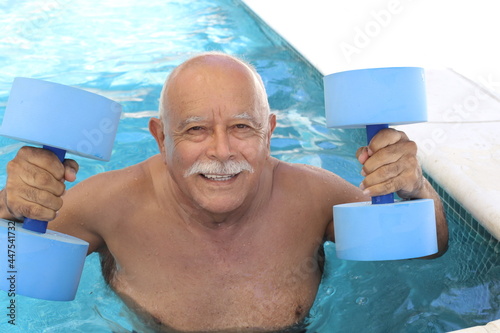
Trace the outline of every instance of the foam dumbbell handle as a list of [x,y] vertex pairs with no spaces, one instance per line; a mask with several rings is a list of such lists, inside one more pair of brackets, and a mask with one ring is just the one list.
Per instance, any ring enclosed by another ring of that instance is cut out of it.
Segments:
[[[41,233],[46,233],[46,232],[48,221],[42,221],[34,219],[26,218],[25,217],[23,224],[23,228],[29,230]],[[51,151],[56,154],[61,163],[64,161],[65,156],[66,152],[65,150],[49,146],[44,145],[43,148]]]
[[[366,128],[367,138],[367,142],[369,145],[372,139],[379,131],[383,129],[388,128],[388,124],[380,124],[376,125],[367,125]],[[372,197],[372,204],[379,204],[394,203],[394,193],[384,195]]]

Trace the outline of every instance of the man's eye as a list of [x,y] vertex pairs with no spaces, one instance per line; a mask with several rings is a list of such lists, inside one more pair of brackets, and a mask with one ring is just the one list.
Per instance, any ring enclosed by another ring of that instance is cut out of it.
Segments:
[[196,136],[203,135],[205,132],[206,134],[205,130],[206,128],[202,126],[193,126],[189,128],[188,128],[186,132],[189,135]]
[[237,127],[235,128],[242,129],[249,128],[249,126],[245,124],[238,124],[234,126]]

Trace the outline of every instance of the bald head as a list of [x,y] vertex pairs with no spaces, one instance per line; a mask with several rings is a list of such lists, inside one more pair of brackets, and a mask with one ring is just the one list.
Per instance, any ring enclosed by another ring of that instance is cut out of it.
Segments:
[[253,66],[235,57],[226,54],[214,52],[210,52],[200,54],[186,61],[173,70],[164,85],[161,93],[159,110],[160,116],[164,122],[168,122],[168,118],[169,112],[174,111],[178,105],[187,102],[186,97],[192,89],[198,90],[206,88],[213,88],[217,83],[220,90],[233,88],[235,83],[242,85],[244,90],[248,93],[254,94],[256,105],[260,110],[264,116],[268,116],[270,112],[264,85],[262,79]]

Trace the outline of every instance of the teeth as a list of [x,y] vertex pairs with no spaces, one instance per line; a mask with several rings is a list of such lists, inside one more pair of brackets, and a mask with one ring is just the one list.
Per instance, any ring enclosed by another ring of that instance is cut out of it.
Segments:
[[218,175],[204,174],[203,176],[209,179],[219,181],[225,181],[230,179],[235,176],[233,175]]

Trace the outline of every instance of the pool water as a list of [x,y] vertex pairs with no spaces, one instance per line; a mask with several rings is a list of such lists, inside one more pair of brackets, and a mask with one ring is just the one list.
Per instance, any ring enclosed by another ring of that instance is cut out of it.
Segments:
[[[147,128],[148,118],[156,115],[158,99],[164,79],[174,67],[190,56],[202,51],[217,50],[240,56],[254,64],[264,80],[272,109],[278,116],[278,126],[272,140],[273,155],[285,161],[316,165],[337,173],[356,185],[362,180],[354,152],[366,140],[361,130],[331,130],[325,128],[322,76],[286,43],[249,12],[241,2],[236,0],[179,1],[153,0],[147,1],[131,0],[127,1],[95,0],[80,1],[56,0],[20,1],[0,1],[0,23],[3,33],[0,39],[0,114],[4,110],[13,78],[17,76],[32,77],[80,87],[103,95],[121,103],[124,111],[120,124],[111,161],[106,163],[74,157],[81,164],[78,182],[97,173],[131,165],[157,153],[157,147]],[[327,260],[324,276],[309,319],[309,332],[444,332],[485,323],[500,318],[500,260],[498,241],[486,241],[482,235],[460,223],[461,217],[448,210],[450,218],[450,249],[443,257],[433,260],[414,260],[387,262],[349,262],[335,258],[335,246],[332,242],[325,245]],[[17,327],[11,327],[0,309],[0,332],[130,332],[136,325],[135,319],[117,296],[107,287],[101,275],[98,255],[88,256],[76,300],[72,302],[49,302],[17,296]],[[0,164],[3,168],[22,144],[0,137]],[[6,293],[0,291],[0,305],[8,301]],[[6,176],[4,170],[0,174],[0,184],[4,184]]]

